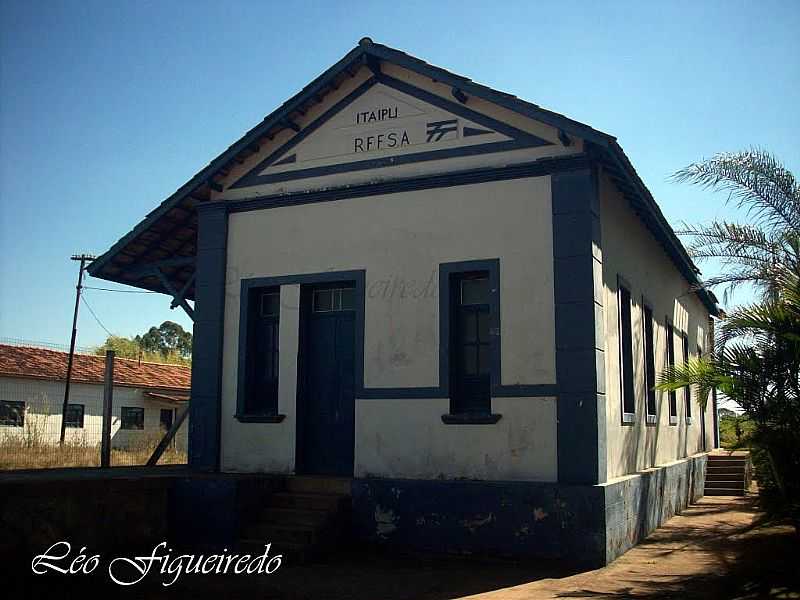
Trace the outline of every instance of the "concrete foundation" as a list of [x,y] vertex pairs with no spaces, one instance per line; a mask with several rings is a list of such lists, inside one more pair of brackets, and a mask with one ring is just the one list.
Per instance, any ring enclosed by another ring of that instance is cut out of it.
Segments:
[[703,496],[708,453],[695,455],[666,465],[614,480],[599,487],[604,490],[605,542],[605,564],[610,563],[636,544],[669,519]]
[[[498,482],[449,480],[356,479],[351,482],[353,535],[359,543],[382,545],[390,549],[500,557],[560,559],[592,567],[608,564],[703,495],[707,454],[699,455],[599,485],[567,485],[545,482]],[[20,567],[61,539],[102,552],[124,551],[129,554],[133,548],[149,549],[165,539],[179,548],[230,547],[237,542],[241,525],[262,510],[270,493],[284,488],[283,476],[173,473],[154,471],[121,477],[88,470],[54,478],[38,473],[33,479],[10,475],[0,482],[0,525],[5,533],[0,540],[0,558]]]
[[671,517],[702,496],[707,455],[703,454],[600,485],[571,485],[531,482],[425,481],[414,480],[362,479],[353,481],[353,518],[355,535],[362,541],[413,551],[439,552],[523,558],[557,558],[591,566],[600,566],[610,563]]

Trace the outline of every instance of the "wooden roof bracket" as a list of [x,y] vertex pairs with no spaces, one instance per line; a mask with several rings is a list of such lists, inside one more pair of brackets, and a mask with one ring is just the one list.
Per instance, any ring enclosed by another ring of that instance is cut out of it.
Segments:
[[173,296],[173,300],[170,306],[171,310],[180,305],[193,322],[194,320],[194,312],[192,308],[188,303],[184,296],[189,287],[189,285],[195,278],[194,274],[189,278],[180,291],[177,291],[161,270],[160,267],[153,266],[151,273],[157,276],[168,293]]
[[193,322],[194,320],[194,312],[185,297],[195,280],[195,274],[194,272],[178,291],[166,276],[161,269],[165,267],[181,267],[195,265],[196,261],[194,257],[180,257],[153,262],[131,272],[138,279],[150,276],[156,276],[159,280],[165,289],[173,298],[170,308],[173,309],[180,305]]

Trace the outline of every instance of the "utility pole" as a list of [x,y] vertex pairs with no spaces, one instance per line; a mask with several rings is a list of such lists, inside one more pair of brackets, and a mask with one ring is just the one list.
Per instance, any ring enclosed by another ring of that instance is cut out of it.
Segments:
[[70,382],[74,356],[77,330],[77,322],[80,298],[82,287],[83,273],[87,262],[93,261],[96,257],[86,254],[72,255],[71,260],[76,261],[80,261],[80,266],[77,283],[70,348],[68,358],[64,397],[62,409],[62,415],[60,433],[60,445],[64,445],[67,411],[69,400]]

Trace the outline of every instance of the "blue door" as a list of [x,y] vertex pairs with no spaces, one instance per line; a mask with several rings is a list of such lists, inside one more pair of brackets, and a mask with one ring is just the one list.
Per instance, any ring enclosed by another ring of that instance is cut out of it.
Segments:
[[339,283],[313,287],[304,291],[302,301],[301,373],[298,412],[298,471],[302,473],[353,476],[355,432],[354,413],[355,383],[354,379],[355,355],[355,330],[354,289],[352,285]]

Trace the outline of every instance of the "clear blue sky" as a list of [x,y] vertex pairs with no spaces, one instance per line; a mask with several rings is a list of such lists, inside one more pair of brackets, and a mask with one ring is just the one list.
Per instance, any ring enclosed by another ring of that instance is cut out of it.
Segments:
[[[0,336],[68,343],[77,266],[67,259],[73,252],[103,252],[165,198],[258,121],[346,53],[365,35],[491,86],[512,93],[616,136],[671,222],[704,221],[725,213],[721,199],[667,180],[673,171],[703,156],[759,145],[774,151],[795,173],[800,173],[800,2],[500,2],[235,2],[0,1]],[[115,333],[132,336],[168,318],[190,325],[180,309],[169,311],[167,296],[88,291],[85,297],[106,327]],[[84,346],[100,343],[107,335],[82,306],[77,344]],[[90,277],[87,285],[120,288]]]

